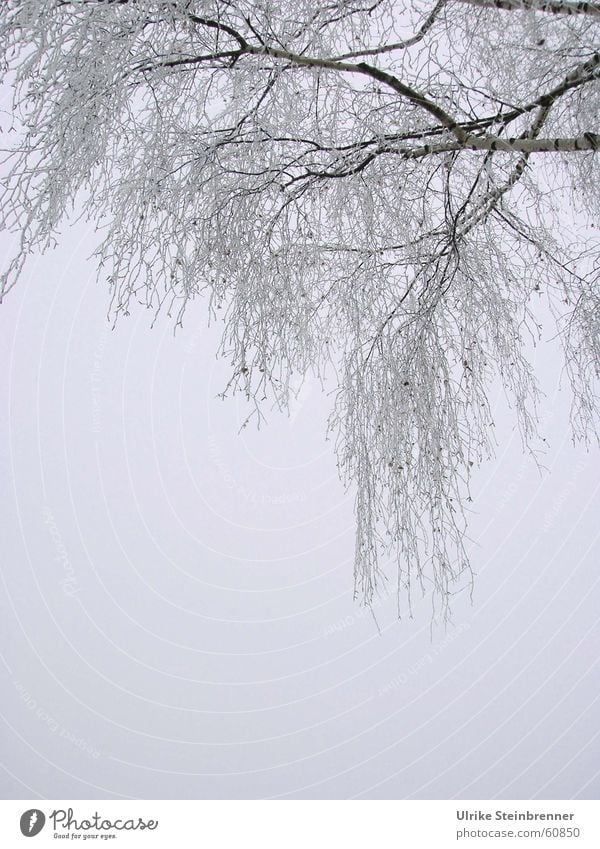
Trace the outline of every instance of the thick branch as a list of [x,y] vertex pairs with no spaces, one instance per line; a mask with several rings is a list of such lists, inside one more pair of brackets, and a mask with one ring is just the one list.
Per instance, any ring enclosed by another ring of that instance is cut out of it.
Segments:
[[300,55],[286,50],[266,46],[260,48],[249,45],[242,51],[256,55],[267,55],[276,58],[284,59],[294,65],[335,70],[343,72],[356,73],[370,77],[388,86],[411,102],[421,107],[434,116],[461,141],[465,140],[467,135],[452,116],[442,108],[415,89],[406,85],[392,75],[366,63],[349,63],[330,59]]
[[266,44],[254,45],[248,43],[244,36],[232,27],[211,19],[189,16],[195,23],[225,32],[237,41],[241,54],[261,56],[269,56],[276,59],[282,59],[295,66],[327,69],[347,73],[352,73],[367,76],[391,88],[407,100],[429,112],[461,142],[466,139],[467,134],[453,117],[441,107],[417,90],[405,84],[392,75],[364,62],[350,63],[323,57],[312,57],[284,49],[272,47]]
[[452,142],[436,145],[424,145],[418,148],[395,151],[408,158],[414,159],[424,157],[429,155],[462,150],[478,150],[507,152],[538,153],[592,151],[600,150],[600,134],[590,132],[578,137],[537,139],[523,138],[502,138],[495,136],[473,136],[469,135],[463,143]]
[[458,0],[461,2],[486,8],[493,7],[500,9],[514,11],[522,10],[543,12],[561,15],[589,15],[600,18],[600,3],[578,2],[574,0]]

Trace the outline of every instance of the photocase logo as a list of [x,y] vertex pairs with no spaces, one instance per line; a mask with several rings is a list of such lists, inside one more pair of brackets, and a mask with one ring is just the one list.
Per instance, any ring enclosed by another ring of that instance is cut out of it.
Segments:
[[27,837],[33,837],[40,833],[44,826],[45,822],[45,815],[40,809],[30,809],[23,813],[20,820],[20,828],[23,835]]

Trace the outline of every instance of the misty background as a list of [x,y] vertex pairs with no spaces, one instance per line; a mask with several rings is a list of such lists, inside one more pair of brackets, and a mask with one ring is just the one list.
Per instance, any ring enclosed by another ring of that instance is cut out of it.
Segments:
[[568,425],[570,395],[557,344],[544,344],[533,354],[544,391],[542,471],[524,454],[501,390],[493,399],[499,456],[475,476],[468,547],[475,572],[474,593],[454,596],[452,624],[432,626],[431,599],[416,597],[411,620],[403,597],[398,622],[394,564],[388,564],[389,590],[370,613],[353,601],[354,498],[338,481],[333,444],[324,440],[330,400],[315,381],[300,386],[289,415],[267,410],[268,425],[240,428],[250,410],[242,399],[218,399],[229,378],[227,364],[215,359],[220,327],[207,328],[207,304],[199,299],[188,309],[184,328],[173,335],[173,322],[163,314],[150,329],[152,315],[141,308],[110,330],[108,291],[95,282],[93,228],[79,224],[64,228],[61,248],[30,263],[19,285],[0,306],[1,424],[0,459],[1,575],[0,594],[2,703],[0,788],[3,798],[595,798],[600,792],[598,502],[598,452],[572,446]]

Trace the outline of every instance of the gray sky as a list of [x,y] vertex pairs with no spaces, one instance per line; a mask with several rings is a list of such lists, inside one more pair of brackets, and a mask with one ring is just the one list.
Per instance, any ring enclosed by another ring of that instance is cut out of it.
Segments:
[[227,366],[214,359],[218,330],[206,330],[206,304],[197,301],[176,338],[167,318],[149,330],[151,315],[141,309],[111,332],[106,321],[108,292],[94,282],[92,233],[81,225],[65,231],[61,249],[29,265],[28,272],[0,308],[1,408],[0,488],[2,581],[0,591],[2,706],[1,794],[6,798],[41,797],[251,798],[256,797],[593,798],[600,792],[600,744],[597,721],[600,589],[598,571],[598,453],[572,447],[568,430],[569,389],[559,389],[560,360],[550,344],[537,349],[538,366],[545,390],[544,431],[549,445],[542,474],[523,453],[500,394],[494,404],[500,446],[497,459],[476,476],[469,545],[476,574],[473,600],[462,593],[453,602],[454,626],[430,629],[431,599],[415,600],[413,619],[396,620],[394,591],[375,608],[378,622],[352,601],[353,501],[338,482],[332,445],[323,441],[328,401],[316,384],[306,383],[289,417],[273,412],[266,427],[238,431],[246,413],[243,402],[215,398],[227,380]]

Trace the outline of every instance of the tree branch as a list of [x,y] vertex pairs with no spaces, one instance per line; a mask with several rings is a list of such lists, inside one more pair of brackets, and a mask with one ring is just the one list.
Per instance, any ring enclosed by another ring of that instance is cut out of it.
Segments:
[[282,48],[277,48],[264,44],[258,46],[250,44],[235,28],[217,21],[190,15],[190,19],[197,24],[222,31],[236,40],[239,45],[241,54],[261,56],[269,56],[276,59],[282,59],[295,66],[326,69],[367,76],[389,87],[406,99],[430,113],[445,127],[453,133],[459,141],[465,141],[467,134],[456,120],[444,109],[417,90],[405,84],[392,75],[364,62],[350,63],[338,60],[304,55]]
[[478,150],[527,153],[540,153],[594,151],[600,150],[600,134],[589,132],[577,137],[537,139],[523,138],[503,138],[496,136],[476,136],[468,135],[463,143],[450,142],[445,144],[433,145],[425,145],[417,148],[394,151],[406,158],[415,159],[422,158],[429,155],[461,150]]
[[421,41],[433,25],[439,14],[446,4],[448,0],[438,0],[430,13],[415,35],[405,40],[375,48],[345,53],[336,57],[339,61],[351,58],[357,58],[361,56],[373,56],[398,50],[406,49],[416,44]]
[[577,0],[458,0],[464,3],[485,8],[493,7],[504,10],[517,11],[522,10],[543,12],[560,15],[589,15],[600,18],[600,4],[587,2],[577,2]]

